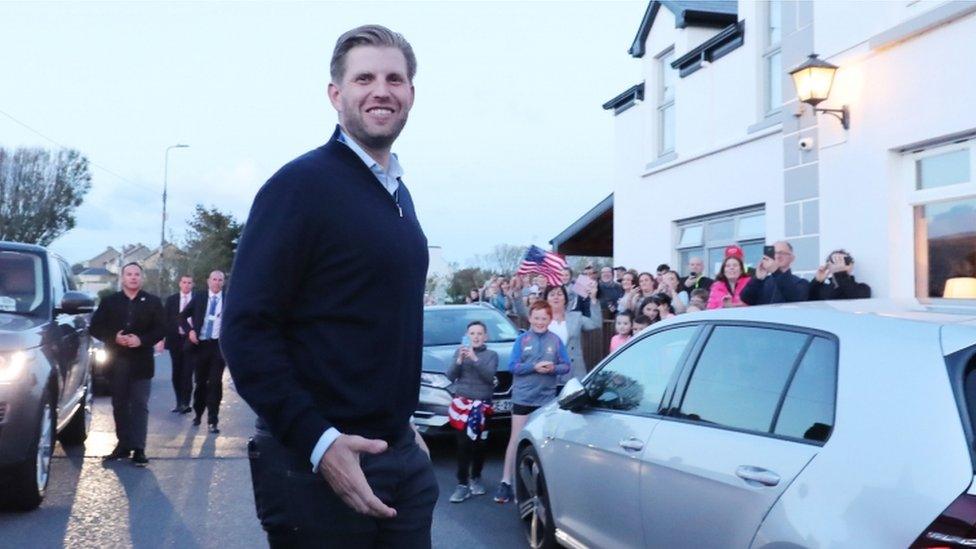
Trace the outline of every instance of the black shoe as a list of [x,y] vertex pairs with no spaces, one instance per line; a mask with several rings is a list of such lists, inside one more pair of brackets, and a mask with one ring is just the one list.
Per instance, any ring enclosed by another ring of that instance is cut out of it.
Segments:
[[209,424],[209,432],[213,434],[218,434],[221,432],[218,428],[216,423],[212,423],[214,424]]
[[197,426],[201,425],[201,417],[200,415],[196,415],[193,420],[192,424],[195,426]]
[[192,412],[193,410],[190,406],[186,406],[180,409],[180,414],[187,414]]
[[135,449],[133,453],[132,462],[135,466],[140,467],[145,467],[148,465],[149,461],[145,454],[144,450],[140,449]]
[[181,413],[181,412],[183,408],[179,405],[177,405],[177,406],[172,409],[171,408],[171,413]]
[[109,461],[125,459],[130,457],[131,451],[126,449],[121,448],[120,446],[116,446],[116,448],[109,454],[102,457],[103,461]]

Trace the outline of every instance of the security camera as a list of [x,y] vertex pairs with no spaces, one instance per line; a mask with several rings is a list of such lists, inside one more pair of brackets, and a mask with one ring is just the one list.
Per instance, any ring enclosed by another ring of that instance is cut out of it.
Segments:
[[808,138],[803,138],[798,141],[798,145],[800,149],[806,151],[811,150],[814,146],[814,140],[810,137],[806,137]]

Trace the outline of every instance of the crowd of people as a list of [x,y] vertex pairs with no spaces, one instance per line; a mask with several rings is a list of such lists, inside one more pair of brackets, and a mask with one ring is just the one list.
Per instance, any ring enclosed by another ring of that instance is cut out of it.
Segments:
[[[613,319],[615,335],[610,339],[609,352],[613,352],[640,332],[659,321],[704,310],[802,301],[867,298],[872,294],[869,286],[855,280],[853,255],[842,249],[829,253],[810,281],[792,273],[795,257],[793,247],[785,240],[764,247],[762,259],[752,268],[747,268],[742,247],[728,246],[714,279],[707,277],[703,258],[690,257],[685,276],[663,263],[653,272],[638,272],[621,266],[585,267],[577,279],[569,267],[561,272],[560,284],[550,285],[545,275],[493,276],[482,288],[470,290],[466,303],[484,302],[528,324],[529,329],[516,339],[507,368],[513,375],[511,434],[504,461],[503,474],[494,499],[501,504],[513,499],[512,479],[515,463],[517,436],[531,413],[555,398],[557,387],[571,377],[582,378],[588,370],[582,354],[581,332],[600,329],[604,319]],[[491,414],[491,376],[485,366],[498,364],[498,357],[483,344],[487,337],[485,325],[475,321],[468,328],[468,338],[455,355],[455,362],[448,374],[456,387],[452,411],[452,425],[458,429],[458,486],[449,500],[456,503],[486,491],[479,477],[483,460],[483,432],[485,417]]]

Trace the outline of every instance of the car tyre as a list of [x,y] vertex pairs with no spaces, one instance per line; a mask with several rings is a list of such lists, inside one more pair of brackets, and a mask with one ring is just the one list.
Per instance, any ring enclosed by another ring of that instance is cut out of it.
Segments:
[[58,440],[65,446],[75,446],[83,444],[87,438],[90,426],[92,415],[92,409],[94,393],[93,380],[91,375],[89,375],[85,390],[80,405],[69,422],[58,436]]
[[516,498],[518,505],[519,515],[529,547],[533,549],[553,549],[558,547],[555,537],[555,527],[550,506],[547,487],[541,463],[533,446],[526,446],[519,451],[517,459]]
[[50,475],[50,468],[55,442],[56,420],[56,408],[50,395],[50,391],[46,391],[38,417],[38,425],[26,460],[10,468],[10,483],[0,491],[3,495],[0,506],[9,510],[29,511],[38,507],[44,498]]

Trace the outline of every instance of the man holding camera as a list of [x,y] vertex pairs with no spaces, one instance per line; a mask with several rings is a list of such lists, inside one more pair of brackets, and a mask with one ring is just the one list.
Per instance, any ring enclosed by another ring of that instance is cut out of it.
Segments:
[[771,246],[765,246],[762,259],[756,267],[754,275],[741,293],[741,300],[748,305],[758,305],[805,301],[809,299],[810,283],[806,280],[791,273],[791,266],[795,258],[792,247],[787,241],[777,241]]
[[864,299],[871,297],[871,289],[869,285],[857,282],[853,276],[854,262],[853,258],[847,251],[840,249],[830,253],[825,264],[819,267],[810,287],[810,300],[819,300]]

